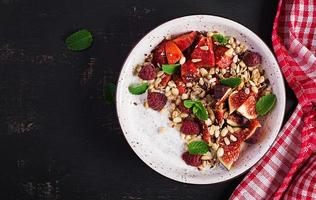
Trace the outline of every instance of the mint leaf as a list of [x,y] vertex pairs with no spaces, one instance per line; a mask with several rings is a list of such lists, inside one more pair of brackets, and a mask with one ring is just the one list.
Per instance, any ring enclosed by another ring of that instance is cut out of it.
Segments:
[[163,64],[162,67],[162,69],[165,73],[170,75],[177,71],[181,65],[179,64]]
[[193,112],[200,120],[207,120],[208,118],[208,114],[205,107],[204,106],[200,101],[198,101],[194,104],[194,108],[199,108],[197,109],[196,109],[195,113],[193,109]]
[[220,82],[221,84],[231,87],[237,87],[242,81],[242,79],[238,77],[233,77],[231,78],[221,79]]
[[201,154],[199,155],[207,153],[209,149],[208,148],[208,144],[206,142],[202,141],[194,141],[188,144],[188,150],[190,154]]
[[258,101],[256,104],[256,109],[257,113],[261,116],[265,115],[273,108],[275,104],[277,99],[275,95],[273,94],[267,94],[269,95],[262,96]]
[[149,83],[140,83],[142,84],[138,84],[130,85],[128,88],[128,89],[131,94],[138,95],[143,94],[147,89],[149,85],[147,84]]
[[229,37],[228,36],[224,36],[221,34],[214,34],[212,37],[213,40],[223,45],[226,45],[228,43]]
[[185,107],[187,108],[191,108],[195,103],[195,101],[191,100],[186,100],[183,102]]
[[116,85],[112,83],[107,83],[109,84],[106,84],[103,91],[104,98],[106,102],[106,103],[111,104],[115,102],[115,95],[116,89]]
[[66,38],[65,43],[68,49],[75,51],[80,51],[86,49],[91,46],[93,40],[92,35],[88,30],[84,29],[82,29],[72,34]]
[[208,114],[205,107],[204,106],[201,101],[185,100],[184,102],[184,106],[187,108],[192,108],[193,114],[194,114],[201,120],[207,120],[208,118]]

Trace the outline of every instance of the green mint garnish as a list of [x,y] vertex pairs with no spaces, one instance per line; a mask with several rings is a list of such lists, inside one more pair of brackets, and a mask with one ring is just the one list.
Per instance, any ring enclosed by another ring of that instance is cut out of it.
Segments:
[[107,83],[109,84],[106,84],[103,91],[104,98],[106,102],[106,103],[111,104],[115,102],[115,95],[116,89],[116,85],[112,83]]
[[229,37],[225,36],[224,36],[221,34],[214,34],[212,37],[214,41],[215,41],[221,44],[222,45],[226,45],[228,43]]
[[201,101],[185,100],[184,102],[184,106],[187,108],[192,108],[193,114],[194,114],[201,120],[207,120],[208,118],[208,114],[205,107],[204,106]]
[[84,29],[82,29],[72,34],[66,38],[65,43],[68,49],[75,51],[80,51],[86,49],[91,46],[93,39],[92,35],[88,30]]
[[208,152],[209,148],[208,149],[208,144],[206,142],[202,141],[194,141],[188,144],[188,150],[190,154],[204,154]]
[[238,77],[233,77],[231,78],[221,79],[220,82],[221,84],[231,87],[237,87],[242,81],[242,79]]
[[256,109],[257,113],[261,116],[265,115],[273,108],[275,104],[277,99],[275,95],[273,94],[267,94],[269,95],[262,96],[258,101],[256,104]]
[[143,94],[147,89],[149,85],[147,84],[149,83],[140,83],[142,84],[138,84],[130,85],[128,88],[128,89],[131,94],[138,95]]
[[162,67],[162,69],[165,73],[170,75],[174,73],[178,70],[181,65],[179,64],[163,64]]

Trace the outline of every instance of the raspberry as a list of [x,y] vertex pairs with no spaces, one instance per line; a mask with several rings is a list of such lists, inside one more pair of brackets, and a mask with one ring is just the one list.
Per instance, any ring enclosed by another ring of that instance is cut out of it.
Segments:
[[165,105],[167,101],[167,97],[163,94],[158,92],[149,92],[147,97],[147,101],[149,106],[150,107],[155,110],[160,111]]
[[248,67],[252,67],[257,65],[260,64],[261,64],[261,55],[256,52],[247,51],[243,56],[243,58],[242,58],[244,62]]
[[180,129],[181,132],[188,135],[194,135],[200,133],[200,127],[198,123],[194,121],[189,119],[185,119],[182,124],[181,128]]
[[146,64],[143,66],[142,67],[138,75],[141,79],[146,80],[151,80],[155,79],[156,75],[156,71],[154,65],[152,64]]
[[185,162],[187,165],[196,166],[200,166],[202,164],[201,155],[195,155],[188,153],[190,152],[185,152],[184,154],[183,152],[182,158]]
[[192,112],[190,108],[187,108],[185,107],[183,102],[181,102],[178,106],[178,108],[182,113],[191,114]]

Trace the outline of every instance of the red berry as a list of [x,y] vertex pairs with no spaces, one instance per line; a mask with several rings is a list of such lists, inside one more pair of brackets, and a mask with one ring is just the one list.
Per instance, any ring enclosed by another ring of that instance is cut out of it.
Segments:
[[183,122],[181,127],[180,130],[183,134],[189,135],[193,135],[201,133],[200,132],[200,127],[198,123],[190,119],[185,119]]
[[248,67],[252,67],[257,65],[260,64],[261,64],[261,59],[262,59],[260,54],[256,52],[247,51],[243,56],[243,58],[242,58],[244,62]]
[[149,107],[155,110],[160,111],[165,105],[167,101],[167,97],[163,94],[158,92],[149,92],[147,98],[147,100]]
[[183,152],[182,158],[185,162],[187,165],[196,166],[196,167],[201,165],[202,164],[201,155],[196,155],[188,153],[190,152],[185,152],[184,154]]
[[153,64],[145,64],[141,69],[138,75],[141,79],[146,80],[152,80],[156,78],[156,70]]
[[190,108],[187,108],[185,107],[183,102],[182,102],[178,105],[178,109],[183,113],[191,114],[192,112]]

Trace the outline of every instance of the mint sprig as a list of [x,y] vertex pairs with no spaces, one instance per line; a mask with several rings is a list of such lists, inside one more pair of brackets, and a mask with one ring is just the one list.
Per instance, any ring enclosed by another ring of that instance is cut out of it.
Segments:
[[194,141],[188,144],[188,150],[190,154],[199,154],[199,155],[207,153],[209,149],[207,143],[203,141]]
[[148,88],[149,86],[147,82],[139,84],[134,84],[129,86],[128,89],[131,94],[138,95],[145,93],[145,92]]
[[212,37],[213,40],[221,44],[222,45],[226,45],[228,43],[229,37],[228,36],[224,36],[221,34],[214,34]]
[[163,64],[162,67],[162,69],[165,73],[170,75],[174,73],[178,70],[181,65],[179,64]]
[[193,112],[193,114],[195,114],[199,119],[204,121],[208,119],[208,114],[205,107],[204,106],[201,101],[185,100],[184,102],[184,106],[187,108],[191,108]]
[[277,99],[275,95],[273,94],[267,94],[269,95],[262,96],[258,101],[256,104],[256,109],[257,113],[261,116],[265,115],[273,108],[275,104]]
[[68,49],[75,51],[80,51],[86,49],[91,46],[93,39],[92,35],[89,31],[85,29],[82,29],[72,34],[66,38],[65,43]]
[[232,78],[221,79],[220,82],[221,84],[231,87],[237,87],[242,81],[242,79],[238,77],[230,77]]
[[103,91],[104,98],[107,104],[111,104],[115,102],[115,95],[116,89],[116,85],[112,83],[109,83],[105,85]]

